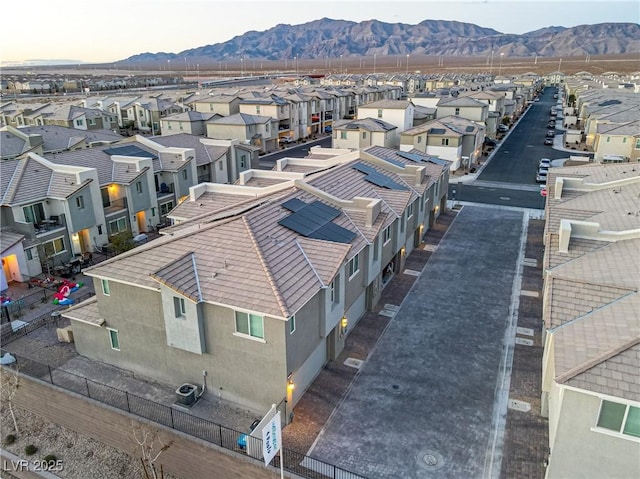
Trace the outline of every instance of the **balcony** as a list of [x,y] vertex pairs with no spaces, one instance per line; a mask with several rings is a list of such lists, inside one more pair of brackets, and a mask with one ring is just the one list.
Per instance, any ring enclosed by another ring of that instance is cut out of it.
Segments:
[[127,199],[123,197],[119,199],[111,201],[107,206],[103,204],[105,216],[117,213],[127,209]]

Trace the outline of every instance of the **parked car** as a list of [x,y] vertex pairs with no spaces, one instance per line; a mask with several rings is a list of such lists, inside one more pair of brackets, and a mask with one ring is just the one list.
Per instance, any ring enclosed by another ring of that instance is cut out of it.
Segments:
[[326,126],[324,129],[325,133],[331,133],[332,131],[332,127],[330,126]]
[[499,126],[498,124],[497,130],[498,132],[505,133],[509,130],[509,127],[507,125],[501,124]]
[[539,98],[535,98],[534,101],[534,102],[538,102],[541,100]]
[[485,145],[490,147],[494,147],[497,146],[497,141],[487,137],[485,137],[484,142]]
[[284,136],[286,137],[281,137],[279,138],[279,142],[282,144],[290,144],[294,142],[293,138],[292,138],[288,136]]
[[555,121],[552,120],[548,122],[547,127],[550,128],[555,128],[556,124]]
[[539,170],[536,177],[536,181],[539,183],[546,183],[547,180],[548,170]]
[[541,158],[539,162],[538,168],[544,168],[548,169],[551,165],[551,160],[547,158]]
[[545,138],[544,143],[544,145],[548,145],[547,146],[555,144],[553,138]]
[[551,130],[548,130],[546,133],[546,137],[548,138],[552,138],[555,137],[555,132]]
[[558,98],[558,94],[554,94],[553,97],[553,99],[557,99]]

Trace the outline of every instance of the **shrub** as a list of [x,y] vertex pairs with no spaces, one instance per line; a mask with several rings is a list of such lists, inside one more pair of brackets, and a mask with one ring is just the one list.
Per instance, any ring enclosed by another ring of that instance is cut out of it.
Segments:
[[5,437],[4,444],[9,445],[9,444],[13,444],[16,440],[16,436],[12,434],[10,434]]
[[46,463],[54,463],[57,461],[57,457],[53,454],[49,454],[44,457],[43,460]]
[[25,448],[24,450],[26,455],[32,455],[36,453],[38,449],[35,445],[30,444],[30,445],[25,446]]

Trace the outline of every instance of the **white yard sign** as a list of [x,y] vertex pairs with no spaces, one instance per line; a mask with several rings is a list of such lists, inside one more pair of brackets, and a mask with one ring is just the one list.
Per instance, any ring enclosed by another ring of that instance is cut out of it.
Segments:
[[265,463],[267,467],[273,458],[282,447],[281,428],[281,424],[280,411],[262,428],[263,450],[263,455]]

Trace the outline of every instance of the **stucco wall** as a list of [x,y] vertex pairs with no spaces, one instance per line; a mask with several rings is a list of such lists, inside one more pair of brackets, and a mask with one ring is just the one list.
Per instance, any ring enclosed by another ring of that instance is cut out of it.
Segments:
[[[202,355],[168,346],[160,292],[134,287],[110,281],[110,296],[104,297],[99,279],[94,279],[100,314],[107,322],[103,327],[96,327],[73,321],[74,336],[77,350],[80,354],[124,368],[178,386],[184,382],[201,383],[203,369],[209,373],[207,378],[209,393],[236,402],[256,411],[262,411],[283,399],[286,393],[286,360],[284,351],[286,322],[274,318],[264,317],[264,341],[252,339],[235,334],[235,319],[233,310],[209,304],[201,304],[204,336],[204,351]],[[112,350],[109,341],[108,327],[118,330],[120,351]]]
[[[636,439],[624,439],[590,430],[596,425],[601,401],[598,397],[566,389],[562,396],[555,440],[552,448],[546,479],[563,478],[624,479],[640,477],[640,442]],[[554,409],[553,402],[549,406]],[[550,394],[552,402],[554,395]]]

